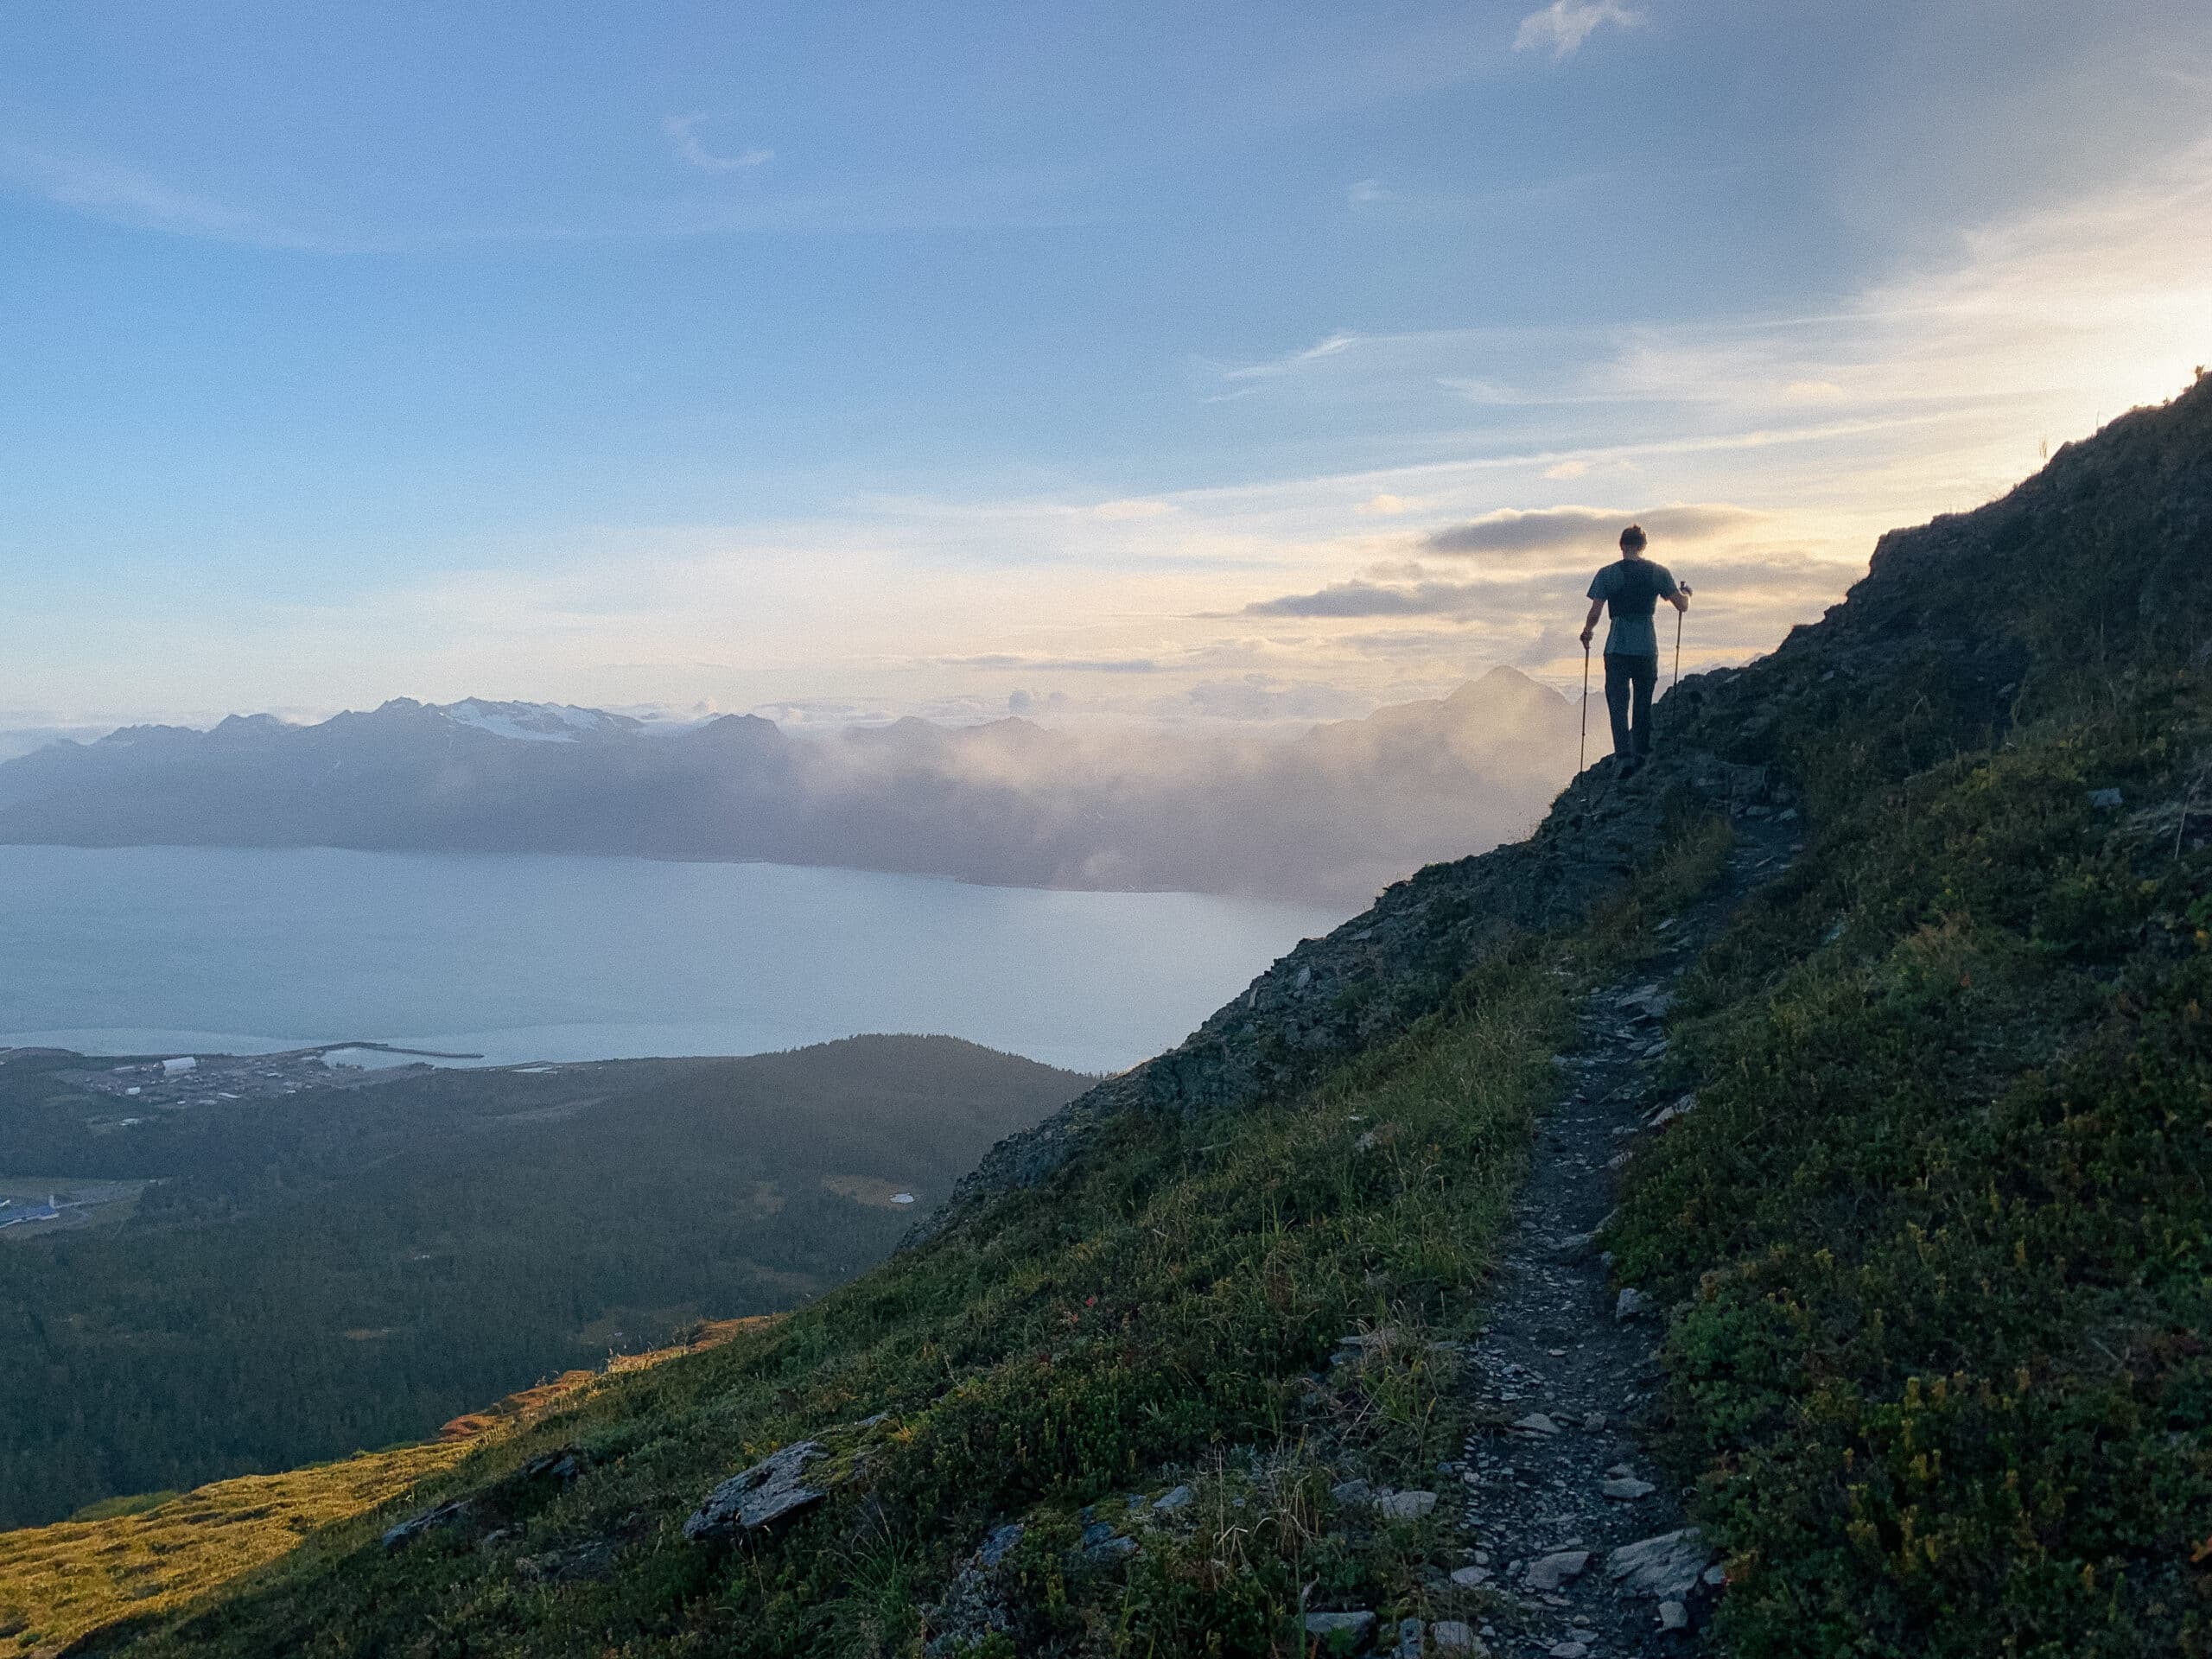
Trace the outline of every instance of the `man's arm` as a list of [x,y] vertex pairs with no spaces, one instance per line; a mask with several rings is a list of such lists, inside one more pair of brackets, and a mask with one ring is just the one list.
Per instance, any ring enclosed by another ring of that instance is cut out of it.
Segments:
[[1605,601],[1600,599],[1592,599],[1580,638],[1586,650],[1591,643],[1595,627],[1603,612]]
[[1675,591],[1665,596],[1679,613],[1686,613],[1688,609],[1692,589],[1687,583],[1678,584]]

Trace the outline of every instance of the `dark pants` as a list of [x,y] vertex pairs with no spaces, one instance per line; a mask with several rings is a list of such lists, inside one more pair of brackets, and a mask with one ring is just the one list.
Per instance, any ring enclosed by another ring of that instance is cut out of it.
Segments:
[[1611,723],[1614,753],[1620,757],[1643,759],[1651,753],[1650,707],[1658,671],[1657,655],[1617,655],[1609,653],[1605,656],[1605,696]]

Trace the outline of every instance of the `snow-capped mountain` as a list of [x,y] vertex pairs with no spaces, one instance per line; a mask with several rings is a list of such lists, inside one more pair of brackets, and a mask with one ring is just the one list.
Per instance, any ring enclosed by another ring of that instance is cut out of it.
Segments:
[[472,698],[445,705],[423,705],[427,709],[457,723],[510,740],[545,742],[574,742],[585,738],[637,734],[645,729],[643,722],[626,716],[568,704],[491,701]]

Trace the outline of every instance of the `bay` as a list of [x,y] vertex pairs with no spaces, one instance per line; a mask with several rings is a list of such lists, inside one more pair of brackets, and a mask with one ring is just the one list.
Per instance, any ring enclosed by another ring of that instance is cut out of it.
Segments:
[[1116,1071],[1173,1046],[1298,941],[1344,919],[1338,912],[1273,901],[1198,894],[1073,893],[978,887],[932,878],[761,864],[681,863],[617,858],[245,849],[0,847],[0,1045],[67,1046],[89,1052],[251,1052],[357,1039],[480,1054],[487,1064],[766,1052],[867,1032],[946,1033],[1078,1071]]

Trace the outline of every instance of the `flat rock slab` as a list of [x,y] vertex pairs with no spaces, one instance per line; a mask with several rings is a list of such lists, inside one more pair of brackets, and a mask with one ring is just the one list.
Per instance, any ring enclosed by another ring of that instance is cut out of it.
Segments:
[[382,1545],[387,1551],[397,1550],[435,1530],[461,1524],[473,1517],[474,1506],[471,1499],[463,1498],[446,1502],[394,1526],[383,1534]]
[[787,1446],[717,1486],[683,1525],[684,1536],[695,1541],[710,1541],[761,1528],[822,1500],[827,1491],[806,1485],[802,1478],[807,1464],[830,1455],[820,1443],[806,1440]]
[[1376,1498],[1374,1503],[1376,1511],[1386,1519],[1404,1522],[1418,1520],[1427,1516],[1436,1505],[1439,1495],[1432,1491],[1402,1491],[1392,1493]]
[[1554,1591],[1580,1577],[1588,1566],[1591,1553],[1582,1550],[1565,1550],[1545,1555],[1530,1563],[1525,1573],[1526,1581],[1531,1588],[1542,1592]]
[[1305,1627],[1308,1635],[1315,1638],[1320,1651],[1325,1654],[1350,1654],[1366,1643],[1377,1621],[1374,1611],[1363,1611],[1315,1612],[1306,1616]]
[[1614,1549],[1607,1559],[1605,1572],[1622,1594],[1677,1601],[1689,1595],[1715,1554],[1697,1528],[1688,1528],[1651,1537]]

